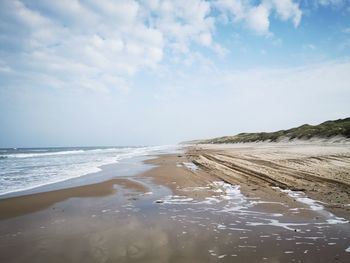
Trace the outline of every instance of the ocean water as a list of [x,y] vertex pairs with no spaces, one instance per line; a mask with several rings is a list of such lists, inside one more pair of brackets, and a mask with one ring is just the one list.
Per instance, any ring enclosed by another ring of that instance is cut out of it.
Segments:
[[32,189],[38,187],[64,181],[100,171],[102,165],[117,163],[121,160],[141,156],[152,155],[164,152],[173,151],[179,147],[169,145],[165,146],[135,147],[82,147],[60,148],[28,148],[0,149],[0,195],[7,194]]

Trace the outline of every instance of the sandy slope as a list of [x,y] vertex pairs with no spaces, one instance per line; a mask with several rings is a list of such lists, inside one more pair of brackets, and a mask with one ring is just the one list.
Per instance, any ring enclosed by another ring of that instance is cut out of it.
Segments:
[[277,191],[270,186],[304,191],[309,196],[322,202],[334,212],[350,219],[350,148],[349,144],[324,144],[315,142],[310,144],[294,143],[262,143],[242,144],[220,145],[198,145],[189,147],[187,154],[188,158],[203,169],[215,175],[228,182],[242,185],[242,190],[249,194],[251,191],[260,191],[262,195],[270,195]]

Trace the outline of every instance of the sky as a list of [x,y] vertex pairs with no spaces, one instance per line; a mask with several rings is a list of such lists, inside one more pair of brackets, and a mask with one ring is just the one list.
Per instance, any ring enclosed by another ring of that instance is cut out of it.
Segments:
[[127,0],[104,1],[98,0],[0,0],[0,147],[92,146],[97,145],[148,145],[171,144],[187,140],[229,135],[241,132],[271,131],[290,128],[306,123],[317,124],[326,120],[350,117],[350,0]]

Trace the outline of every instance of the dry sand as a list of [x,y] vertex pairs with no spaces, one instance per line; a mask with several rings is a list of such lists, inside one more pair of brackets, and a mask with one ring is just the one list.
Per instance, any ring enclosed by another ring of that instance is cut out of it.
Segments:
[[243,192],[247,194],[254,192],[261,196],[270,197],[270,198],[281,192],[272,188],[273,187],[302,191],[312,198],[321,201],[329,209],[336,214],[344,217],[350,219],[350,144],[325,144],[314,142],[305,144],[299,143],[262,143],[240,144],[214,145],[199,145],[189,147],[186,154],[187,158],[209,173],[216,176],[229,183],[241,185]]

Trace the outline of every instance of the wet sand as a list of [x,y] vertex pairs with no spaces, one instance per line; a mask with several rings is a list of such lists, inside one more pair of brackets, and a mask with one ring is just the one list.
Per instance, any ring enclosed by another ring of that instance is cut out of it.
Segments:
[[21,215],[35,212],[47,208],[53,204],[72,198],[93,197],[100,197],[110,195],[116,192],[116,189],[112,186],[117,185],[124,186],[130,189],[134,189],[143,192],[147,192],[147,187],[131,180],[120,178],[117,178],[100,183],[92,184],[83,186],[75,187],[48,192],[32,194],[5,199],[0,199],[0,220],[15,217]]
[[194,166],[194,149],[190,149],[186,154],[163,155],[145,162],[156,167],[141,174],[119,177],[102,183],[1,200],[0,239],[0,262],[199,262],[350,262],[350,252],[346,252],[350,245],[350,225],[347,220],[330,213],[319,203],[305,202],[306,196],[302,193],[291,193],[274,188],[264,191],[261,185],[257,185],[254,191],[251,185],[230,185],[220,179],[222,175],[215,170],[209,170],[204,166]]

